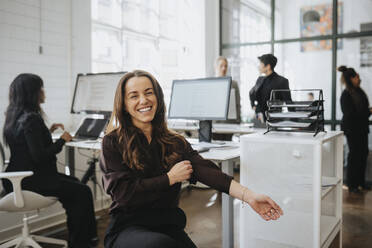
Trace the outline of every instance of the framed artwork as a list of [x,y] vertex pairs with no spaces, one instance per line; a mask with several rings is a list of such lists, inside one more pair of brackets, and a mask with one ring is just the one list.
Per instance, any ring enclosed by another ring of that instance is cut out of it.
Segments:
[[[332,9],[333,9],[332,4],[320,4],[322,5],[307,6],[300,8],[300,31],[301,37],[309,37],[325,35],[331,35],[333,26]],[[313,51],[326,50],[332,50],[332,40],[318,40],[316,41],[309,41],[301,43],[301,52]],[[343,15],[343,3],[339,1],[338,6],[338,33],[342,33]],[[342,40],[339,40],[338,45],[338,49],[342,48]]]

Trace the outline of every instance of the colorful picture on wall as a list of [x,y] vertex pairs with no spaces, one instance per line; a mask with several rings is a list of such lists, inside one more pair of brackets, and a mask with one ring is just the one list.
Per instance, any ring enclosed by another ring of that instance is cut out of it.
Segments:
[[[325,35],[331,35],[333,26],[332,9],[333,9],[332,4],[321,4],[323,5],[308,6],[300,8],[300,29],[301,37],[309,37]],[[322,40],[302,42],[301,45],[301,51],[304,52],[311,51],[328,50],[332,50],[332,40]],[[342,21],[343,11],[343,3],[339,1],[338,6],[338,33],[342,32],[343,20]],[[342,48],[342,40],[339,40],[338,45],[338,49]]]

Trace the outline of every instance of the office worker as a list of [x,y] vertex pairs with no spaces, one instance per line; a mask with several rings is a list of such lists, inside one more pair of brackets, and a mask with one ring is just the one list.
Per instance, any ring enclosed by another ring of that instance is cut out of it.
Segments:
[[341,128],[346,137],[349,150],[347,161],[347,183],[350,193],[360,193],[359,186],[363,189],[367,190],[371,188],[366,185],[365,179],[368,151],[369,116],[371,115],[371,110],[367,96],[360,86],[361,81],[358,73],[352,68],[348,68],[345,66],[341,66],[337,69],[342,72],[341,81],[345,88],[342,93],[340,101],[343,114],[341,125]]
[[[274,70],[277,63],[277,59],[274,55],[270,54],[265,54],[259,57],[259,70],[261,74],[264,74],[264,76],[260,76],[257,80],[255,85],[250,91],[250,97],[251,105],[253,109],[259,117],[263,116],[263,121],[266,121],[266,117],[265,113],[268,109],[267,102],[270,99],[271,91],[277,89],[289,89],[289,83],[287,79],[277,74]],[[280,100],[288,101],[292,99],[289,93],[284,93],[284,92],[277,95]]]
[[[218,121],[218,122],[229,123],[235,123],[239,124],[241,121],[241,115],[240,92],[239,85],[236,80],[232,80],[231,84],[231,88],[235,90],[235,97],[237,117],[236,119],[226,120],[222,121]],[[220,56],[216,59],[215,64],[215,76],[218,77],[225,77],[227,76],[228,66],[228,62],[226,57]]]
[[215,164],[202,158],[183,137],[170,131],[167,127],[165,116],[165,104],[162,90],[156,79],[148,72],[136,70],[125,74],[121,79],[117,87],[111,119],[102,142],[102,153],[100,159],[100,166],[103,172],[103,184],[106,192],[111,195],[112,203],[110,210],[111,220],[105,238],[105,247],[167,248],[174,247],[183,248],[196,247],[184,230],[186,222],[186,217],[184,213],[178,206],[180,195],[181,183],[186,180],[193,182],[199,181],[216,189],[229,194],[246,202],[265,220],[274,220],[280,217],[282,211],[278,205],[267,196],[255,193],[239,184],[229,176],[221,172]]
[[[51,132],[58,128],[63,128],[63,124],[53,124],[49,130],[43,120],[43,111],[40,105],[45,102],[45,96],[42,79],[38,76],[33,74],[19,74],[10,85],[9,94],[9,104],[7,108],[4,128],[3,133],[5,143],[9,146],[11,155],[9,164],[6,170],[7,172],[18,171],[32,171],[35,173],[30,177],[25,178],[22,182],[22,188],[39,193],[45,196],[52,196],[57,197],[66,211],[67,217],[67,225],[69,233],[69,247],[74,248],[86,248],[96,245],[97,239],[96,223],[94,213],[92,193],[89,187],[79,182],[77,178],[58,173],[56,164],[57,162],[56,154],[60,152],[64,144],[72,139],[71,135],[65,131],[56,142],[52,141]],[[12,186],[9,181],[3,179],[3,186],[7,192],[12,192]]]
[[[240,96],[240,92],[239,85],[236,80],[232,80],[231,85],[231,89],[235,89],[235,99],[236,119],[220,120],[214,122],[216,123],[225,123],[240,124],[241,120],[241,111]],[[218,77],[226,77],[227,75],[228,67],[228,63],[227,58],[223,56],[219,56],[215,61],[214,67],[215,71],[215,76]],[[215,140],[232,140],[232,135],[234,134],[213,133],[212,135],[212,139]]]

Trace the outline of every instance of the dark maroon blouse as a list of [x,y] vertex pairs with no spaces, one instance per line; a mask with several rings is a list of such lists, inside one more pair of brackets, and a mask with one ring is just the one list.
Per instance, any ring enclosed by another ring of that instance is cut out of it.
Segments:
[[[103,172],[103,184],[105,191],[112,197],[112,203],[110,209],[110,213],[124,213],[127,215],[138,211],[155,208],[174,208],[178,207],[181,183],[176,183],[170,187],[167,173],[171,168],[166,169],[162,164],[161,157],[161,147],[153,138],[150,145],[143,134],[138,135],[137,141],[140,145],[140,160],[144,167],[143,171],[131,169],[123,162],[122,153],[117,147],[117,137],[115,133],[110,133],[103,138],[102,147],[102,155],[100,161],[100,166]],[[212,162],[201,157],[197,151],[193,150],[190,144],[186,140],[186,145],[175,146],[178,153],[182,155],[176,163],[185,160],[189,160],[193,168],[193,173],[190,181],[193,183],[199,181],[217,190],[228,193],[232,179],[232,177],[225,174]]]

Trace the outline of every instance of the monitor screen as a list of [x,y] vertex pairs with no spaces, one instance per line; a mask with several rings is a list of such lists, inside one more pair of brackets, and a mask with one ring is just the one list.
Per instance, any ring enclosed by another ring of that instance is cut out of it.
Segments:
[[71,108],[71,113],[84,113],[91,114],[95,113],[102,114],[109,114],[112,112],[114,99],[116,88],[121,78],[126,72],[119,72],[117,73],[104,73],[90,74],[82,75],[84,74],[79,74],[76,81],[74,95]]
[[190,119],[199,120],[226,120],[228,112],[229,104],[231,81],[231,77],[222,77],[218,78],[195,79],[187,80],[174,80],[173,83],[171,98],[169,108],[169,113],[168,118]]

